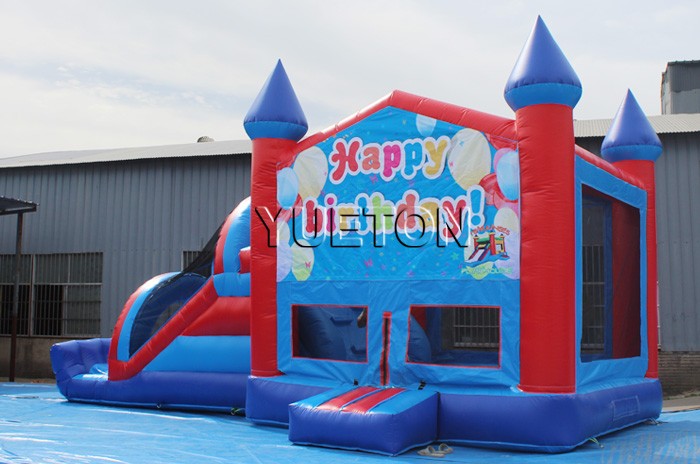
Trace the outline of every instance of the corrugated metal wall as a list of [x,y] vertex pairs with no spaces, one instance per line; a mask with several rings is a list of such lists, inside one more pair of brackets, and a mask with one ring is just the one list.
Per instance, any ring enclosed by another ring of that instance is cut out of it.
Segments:
[[[250,155],[178,158],[8,169],[0,169],[0,195],[30,200],[39,204],[37,212],[25,215],[23,249],[26,254],[52,253],[104,252],[101,322],[101,335],[109,336],[124,303],[131,293],[147,279],[158,274],[181,269],[182,251],[201,249],[227,215],[250,191]],[[0,253],[14,253],[16,221],[14,216],[0,217]]]
[[[250,191],[250,155],[148,160],[0,170],[0,194],[39,202],[39,211],[26,215],[24,249],[28,253],[66,253],[99,251],[104,253],[101,332],[105,336],[110,334],[123,304],[131,292],[151,276],[180,268],[182,251],[200,249],[224,218]],[[665,351],[700,351],[700,133],[688,134],[661,134],[665,150],[657,165],[657,208],[661,345]],[[0,217],[0,253],[14,253],[15,217]],[[599,154],[602,137],[578,139],[579,146]]]
[[661,344],[665,351],[700,351],[700,133],[685,134],[662,134],[660,138],[664,146],[664,153],[657,163],[657,231],[661,320]]
[[[657,200],[657,241],[661,343],[663,351],[700,351],[700,133],[660,134],[665,151],[656,165]],[[595,153],[599,153],[602,138],[577,139],[579,145]]]

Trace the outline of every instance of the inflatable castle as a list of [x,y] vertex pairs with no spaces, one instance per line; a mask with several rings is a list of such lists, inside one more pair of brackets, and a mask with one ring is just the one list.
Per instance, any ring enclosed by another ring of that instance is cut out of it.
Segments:
[[661,144],[631,93],[627,94],[604,141],[602,159],[574,145],[573,113],[582,92],[581,82],[539,17],[507,82],[504,97],[516,114],[512,120],[397,91],[331,128],[304,139],[307,121],[282,65],[278,63],[245,118],[245,128],[253,143],[251,197],[234,210],[195,262],[184,271],[154,277],[129,298],[110,339],[65,342],[52,347],[51,355],[59,389],[70,401],[244,412],[250,422],[287,426],[291,442],[393,455],[439,440],[447,443],[549,452],[568,451],[592,438],[658,417],[662,398],[657,373],[657,339],[654,163],[661,153]]

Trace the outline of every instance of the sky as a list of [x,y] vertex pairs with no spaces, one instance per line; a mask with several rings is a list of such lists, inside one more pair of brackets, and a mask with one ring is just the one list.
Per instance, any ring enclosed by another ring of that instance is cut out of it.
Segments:
[[282,60],[309,122],[311,133],[321,130],[353,114],[396,89],[507,117],[514,115],[503,99],[503,87],[538,15],[541,15],[583,84],[583,97],[573,112],[576,119],[611,118],[630,87],[647,115],[660,114],[660,82],[668,61],[700,59],[700,34],[697,29],[700,1],[571,1],[373,0],[305,0],[283,1],[257,0],[148,0],[7,0],[0,3],[0,157],[56,151],[191,143],[204,134],[216,140],[247,139],[241,122],[278,58]]

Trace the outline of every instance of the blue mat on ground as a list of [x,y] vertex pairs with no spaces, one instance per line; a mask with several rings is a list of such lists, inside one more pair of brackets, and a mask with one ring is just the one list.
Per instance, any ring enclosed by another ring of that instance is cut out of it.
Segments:
[[0,383],[0,463],[24,464],[35,463],[239,463],[278,463],[282,462],[327,463],[394,463],[426,461],[474,463],[636,463],[645,462],[681,464],[700,463],[700,411],[662,413],[660,425],[639,425],[601,438],[603,449],[589,443],[569,453],[552,455],[500,451],[453,446],[455,452],[442,458],[421,457],[413,450],[396,457],[386,457],[365,453],[293,445],[288,441],[287,429],[252,425],[243,418],[218,414],[204,414],[110,407],[66,402],[52,385]]

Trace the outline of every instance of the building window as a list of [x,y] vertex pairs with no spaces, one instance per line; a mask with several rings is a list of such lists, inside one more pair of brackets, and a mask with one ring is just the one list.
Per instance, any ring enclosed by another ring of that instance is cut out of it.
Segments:
[[194,262],[195,259],[200,255],[201,251],[201,250],[197,251],[183,251],[182,254],[182,265],[181,269],[184,269]]
[[293,356],[297,357],[328,360],[367,362],[367,311],[365,307],[359,306],[293,305],[292,310],[292,324]]
[[640,245],[640,215],[638,209],[584,185],[582,198],[581,221],[581,269],[582,283],[581,306],[581,333],[580,352],[583,363],[600,359],[615,359],[639,356],[641,348]]
[[[19,303],[18,334],[34,336],[94,336],[100,334],[100,317],[103,253],[75,253],[73,254],[48,254],[23,256]],[[14,255],[0,255],[0,292],[2,312],[0,322],[0,334],[9,334],[11,330],[11,314],[14,291]]]
[[412,306],[410,311],[408,353],[407,351],[407,362],[462,366],[484,366],[491,367],[499,365],[500,343],[500,308],[489,306]]

